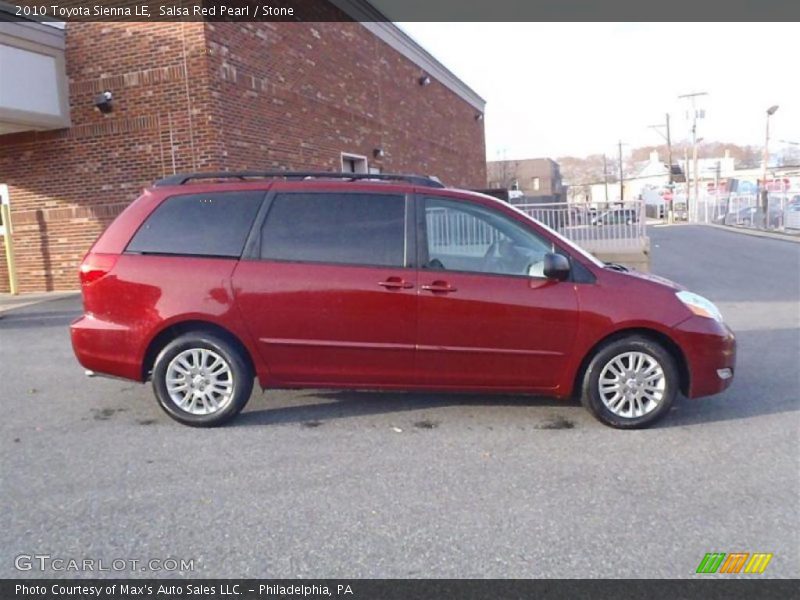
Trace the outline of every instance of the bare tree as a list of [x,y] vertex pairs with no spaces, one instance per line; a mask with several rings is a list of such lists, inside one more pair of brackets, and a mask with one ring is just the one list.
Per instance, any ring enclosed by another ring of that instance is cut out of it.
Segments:
[[[603,154],[595,154],[584,157],[565,156],[557,159],[564,179],[574,186],[604,182]],[[698,157],[703,158],[715,158],[724,156],[726,152],[734,159],[737,168],[754,168],[761,164],[763,147],[749,145],[741,146],[733,143],[713,142],[704,142],[698,148]],[[660,158],[665,162],[668,154],[666,144],[634,147],[623,161],[623,171],[626,177],[636,173],[641,163],[649,159],[651,152],[657,151]],[[619,166],[618,157],[613,155],[606,155],[607,179],[610,184],[618,181]],[[800,164],[800,148],[782,151],[782,164]],[[691,145],[685,141],[673,143],[673,160],[677,162],[684,156],[684,149],[688,149],[691,155]]]
[[490,187],[497,187],[503,189],[513,189],[517,183],[519,165],[519,161],[509,160],[503,160],[501,161],[492,161],[487,164],[487,174],[488,182]]
[[800,146],[794,145],[786,145],[780,152],[780,160],[782,165],[789,166],[796,166],[800,165]]

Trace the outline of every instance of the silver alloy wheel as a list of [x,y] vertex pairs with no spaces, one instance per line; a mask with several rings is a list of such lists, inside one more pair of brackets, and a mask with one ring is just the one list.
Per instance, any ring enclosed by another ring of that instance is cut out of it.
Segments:
[[663,369],[658,361],[649,354],[634,351],[620,354],[609,360],[601,371],[598,383],[600,397],[607,408],[615,415],[626,418],[639,418],[655,410],[665,395],[666,379]]
[[234,384],[232,371],[226,360],[216,352],[205,348],[194,348],[183,351],[173,358],[166,370],[166,387],[170,398],[177,407],[186,412],[195,415],[208,415],[220,411],[230,403]]

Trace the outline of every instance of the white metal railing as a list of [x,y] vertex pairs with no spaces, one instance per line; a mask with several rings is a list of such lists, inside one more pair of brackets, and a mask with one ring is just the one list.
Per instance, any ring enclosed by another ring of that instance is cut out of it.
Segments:
[[426,210],[428,242],[432,248],[445,249],[463,255],[483,256],[493,242],[501,236],[500,232],[492,227],[487,223],[465,212],[447,210],[442,208],[435,208]]
[[593,205],[561,203],[516,205],[516,207],[537,220],[554,229],[572,241],[590,251],[639,249],[647,246],[645,203],[641,201],[627,201],[629,202]]

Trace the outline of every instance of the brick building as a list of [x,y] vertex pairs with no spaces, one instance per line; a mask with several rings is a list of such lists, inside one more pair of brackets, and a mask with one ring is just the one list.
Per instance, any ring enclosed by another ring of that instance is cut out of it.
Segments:
[[493,161],[487,162],[487,175],[490,188],[519,190],[528,198],[552,202],[566,201],[559,164],[550,158],[536,158],[532,159]]
[[[0,23],[1,92],[0,97],[0,184],[6,184],[11,207],[20,291],[77,289],[77,267],[82,256],[102,229],[154,179],[178,171],[241,169],[342,170],[424,173],[437,176],[445,183],[474,189],[486,186],[482,99],[392,23],[327,22],[315,23],[69,23],[62,29],[31,23]],[[33,62],[27,73],[10,71],[26,49],[53,57],[31,96],[25,83],[35,79]],[[94,105],[97,94],[112,92],[111,112],[103,113]],[[0,292],[9,290],[5,257],[0,245]],[[55,97],[31,107],[37,89]]]

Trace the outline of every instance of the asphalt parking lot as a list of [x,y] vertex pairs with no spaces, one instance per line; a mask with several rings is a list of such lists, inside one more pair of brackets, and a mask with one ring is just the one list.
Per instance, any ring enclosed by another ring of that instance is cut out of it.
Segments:
[[[697,401],[679,400],[671,415],[651,430],[622,432],[603,427],[578,405],[537,398],[306,391],[255,393],[244,413],[231,425],[210,431],[180,427],[159,410],[148,386],[108,379],[86,379],[72,356],[67,325],[81,310],[78,297],[17,309],[0,318],[0,446],[3,458],[0,480],[0,577],[72,576],[76,573],[16,571],[13,559],[23,553],[67,558],[124,559],[178,558],[194,560],[194,575],[202,577],[691,577],[706,552],[770,552],[775,555],[763,577],[800,577],[800,453],[798,449],[800,426],[800,245],[697,226],[651,228],[655,272],[680,282],[716,302],[739,338],[736,381],[725,394]],[[115,576],[166,576],[186,573],[121,572]]]

